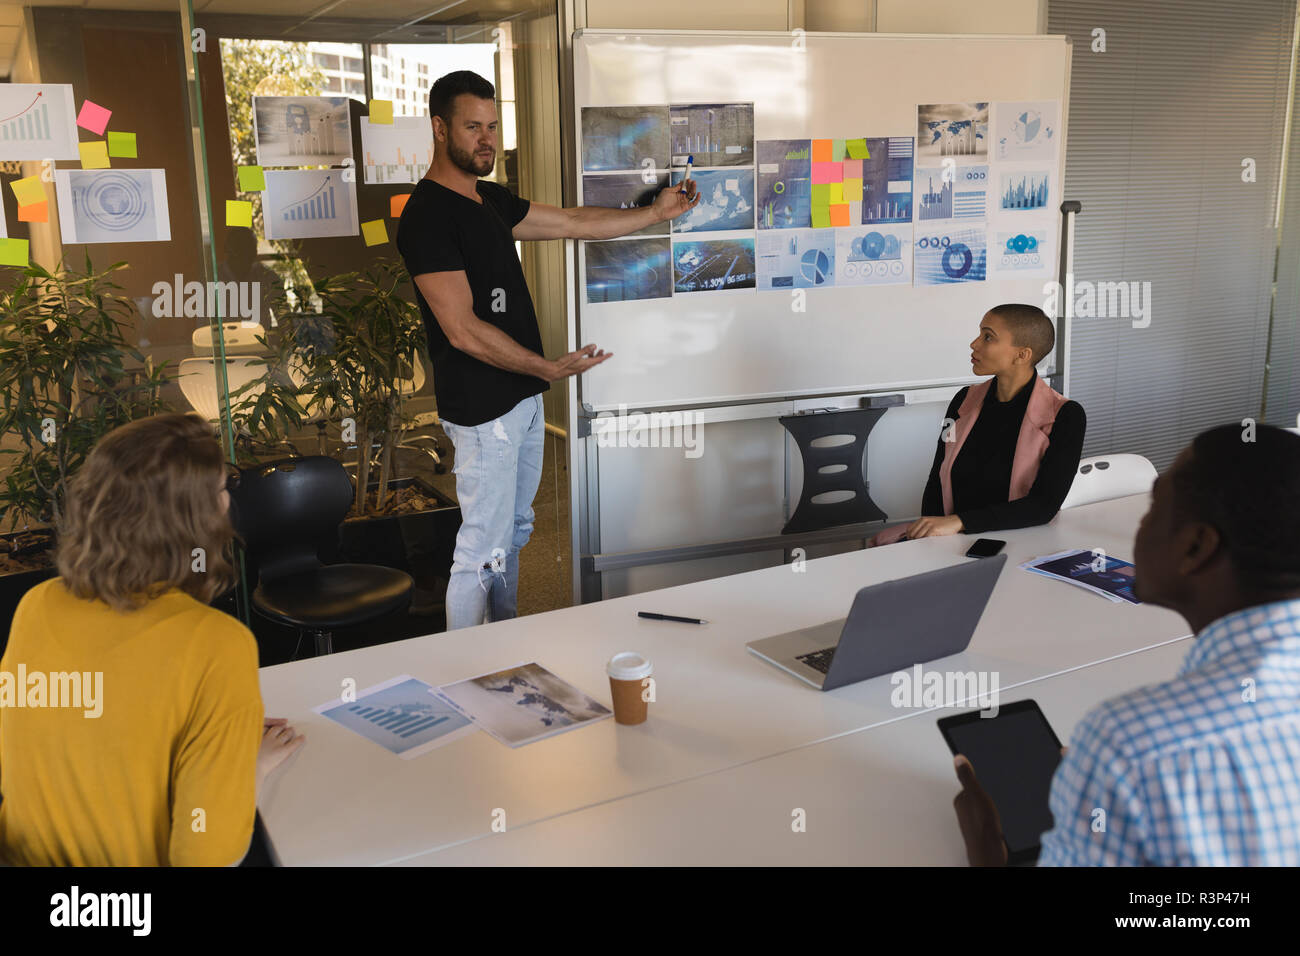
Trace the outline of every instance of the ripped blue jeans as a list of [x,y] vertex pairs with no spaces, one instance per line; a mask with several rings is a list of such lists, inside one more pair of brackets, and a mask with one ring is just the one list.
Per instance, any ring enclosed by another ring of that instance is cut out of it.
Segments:
[[533,500],[539,485],[543,459],[545,421],[541,394],[526,398],[501,417],[475,426],[462,426],[443,420],[441,425],[454,447],[454,471],[462,521],[457,537],[446,600],[447,630],[457,629],[517,616],[518,554],[528,541],[534,526]]

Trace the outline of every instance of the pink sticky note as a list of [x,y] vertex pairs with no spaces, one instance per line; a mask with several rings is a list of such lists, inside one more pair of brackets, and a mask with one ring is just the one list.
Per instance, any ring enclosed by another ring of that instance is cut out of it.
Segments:
[[862,160],[843,160],[841,164],[844,179],[862,179]]
[[812,184],[826,184],[838,182],[842,182],[843,178],[841,164],[837,162],[812,162]]
[[77,118],[77,125],[99,135],[103,135],[112,111],[90,101],[85,100]]

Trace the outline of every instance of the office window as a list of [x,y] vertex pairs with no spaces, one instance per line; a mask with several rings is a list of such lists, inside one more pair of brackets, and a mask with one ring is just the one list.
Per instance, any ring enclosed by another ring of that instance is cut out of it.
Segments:
[[[1207,428],[1261,414],[1276,233],[1274,225],[1295,16],[1294,2],[1239,0],[1225,17],[1223,4],[1210,0],[1133,4],[1127,0],[1052,0],[1048,32],[1074,38],[1064,198],[1083,203],[1077,223],[1074,280],[1125,284],[1095,295],[1097,310],[1120,311],[1127,291],[1129,316],[1073,319],[1070,396],[1082,403],[1089,419],[1084,453],[1142,452],[1163,470],[1194,435]],[[1288,290],[1290,365],[1295,366],[1296,271],[1294,251],[1278,293]],[[1300,386],[1291,370],[1289,385],[1277,384],[1277,402],[1296,415]],[[1192,144],[1187,131],[1204,128],[1206,115],[1218,116],[1211,138]],[[1092,53],[1092,30],[1105,27],[1107,52]],[[1255,159],[1255,183],[1242,182],[1242,159]]]

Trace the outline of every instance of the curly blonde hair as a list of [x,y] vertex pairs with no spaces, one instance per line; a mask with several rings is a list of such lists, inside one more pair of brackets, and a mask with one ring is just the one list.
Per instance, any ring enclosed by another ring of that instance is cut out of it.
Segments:
[[[233,543],[237,536],[228,514],[219,508],[218,485],[227,468],[222,451],[210,425],[193,413],[168,413],[140,419],[114,429],[99,441],[69,483],[66,508],[57,528],[56,566],[67,588],[79,598],[101,600],[119,611],[135,610],[175,586],[206,604],[234,584]],[[195,571],[196,548],[201,548],[205,566]]]

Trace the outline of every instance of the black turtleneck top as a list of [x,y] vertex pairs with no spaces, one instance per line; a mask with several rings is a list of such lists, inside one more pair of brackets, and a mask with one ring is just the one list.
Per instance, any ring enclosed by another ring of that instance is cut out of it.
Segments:
[[[996,382],[991,384],[977,418],[953,464],[951,475],[954,512],[962,518],[965,533],[978,533],[1027,527],[1046,523],[1054,517],[1071,486],[1081,454],[1086,425],[1085,412],[1077,402],[1067,401],[1058,412],[1034,483],[1026,498],[1008,502],[1014,453],[1027,403],[1037,380],[1037,372],[1007,403],[998,401]],[[940,516],[944,514],[939,472],[946,446],[941,434],[923,498],[922,516]],[[958,420],[958,411],[970,387],[960,389],[947,408],[946,419]]]

